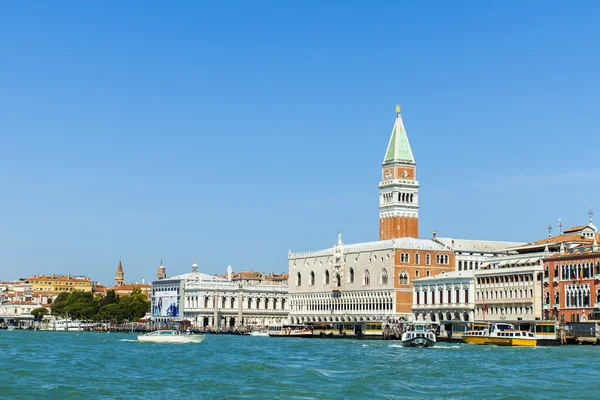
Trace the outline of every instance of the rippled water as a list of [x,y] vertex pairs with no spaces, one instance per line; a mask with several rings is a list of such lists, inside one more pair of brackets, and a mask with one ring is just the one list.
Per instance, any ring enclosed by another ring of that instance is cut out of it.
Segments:
[[0,331],[0,398],[147,399],[210,398],[367,398],[371,399],[392,398],[531,398],[600,397],[600,347],[580,346],[526,348],[509,348],[439,343],[432,349],[402,348],[398,342],[256,337],[244,336],[209,335],[202,344],[164,344],[138,343],[133,334],[15,331]]

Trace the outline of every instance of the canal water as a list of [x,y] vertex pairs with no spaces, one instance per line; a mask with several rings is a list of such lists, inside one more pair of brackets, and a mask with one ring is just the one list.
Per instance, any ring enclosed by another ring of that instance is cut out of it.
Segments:
[[600,398],[600,346],[583,346],[512,348],[439,343],[432,349],[401,348],[400,342],[257,337],[221,335],[209,335],[202,344],[162,344],[138,343],[134,334],[13,331],[0,331],[0,398],[7,399],[225,399],[247,398],[268,399],[331,399],[462,398]]

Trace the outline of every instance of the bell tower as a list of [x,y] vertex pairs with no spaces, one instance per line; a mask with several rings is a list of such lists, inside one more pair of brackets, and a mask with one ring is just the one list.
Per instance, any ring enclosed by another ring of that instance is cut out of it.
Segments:
[[400,106],[396,106],[396,118],[382,166],[382,179],[379,185],[380,196],[379,211],[380,226],[379,239],[384,240],[406,237],[418,238],[418,194],[419,184],[416,178],[416,165],[400,112]]
[[115,286],[123,285],[124,283],[124,273],[121,260],[119,260],[119,261],[115,277]]

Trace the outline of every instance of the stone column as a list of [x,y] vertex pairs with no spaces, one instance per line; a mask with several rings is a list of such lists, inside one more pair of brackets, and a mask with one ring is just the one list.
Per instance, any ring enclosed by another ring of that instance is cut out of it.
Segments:
[[243,308],[243,292],[240,288],[238,291],[238,299],[237,297],[238,302],[238,306],[237,321],[239,326],[242,326]]
[[218,316],[218,302],[219,304],[218,297],[218,291],[217,291],[214,296],[214,309],[213,320],[214,322],[213,326],[216,328],[218,328],[219,321]]

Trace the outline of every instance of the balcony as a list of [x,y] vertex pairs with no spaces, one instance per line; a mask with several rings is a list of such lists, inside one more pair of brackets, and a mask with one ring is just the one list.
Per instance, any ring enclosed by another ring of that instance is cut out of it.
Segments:
[[531,298],[503,298],[501,299],[493,299],[477,300],[476,299],[475,304],[479,305],[483,305],[483,304],[487,305],[508,304],[524,304],[533,303],[535,299]]

